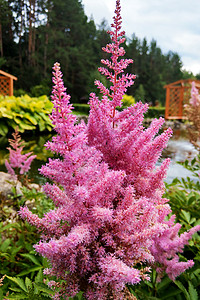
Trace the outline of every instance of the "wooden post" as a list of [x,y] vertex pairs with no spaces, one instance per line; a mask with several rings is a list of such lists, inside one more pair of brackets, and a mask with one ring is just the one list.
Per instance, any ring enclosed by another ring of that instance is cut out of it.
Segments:
[[13,79],[11,78],[9,78],[9,96],[13,96]]
[[168,119],[169,115],[169,110],[170,96],[170,88],[168,87],[166,87],[166,100],[165,115],[165,119]]
[[179,111],[178,109],[179,113],[178,116],[179,116],[181,120],[183,117],[183,108],[184,94],[184,87],[182,83],[181,85],[180,97],[179,106]]

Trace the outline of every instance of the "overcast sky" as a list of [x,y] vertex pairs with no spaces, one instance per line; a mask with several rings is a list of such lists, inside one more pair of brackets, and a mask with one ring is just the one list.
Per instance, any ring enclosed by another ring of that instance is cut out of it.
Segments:
[[[122,9],[121,13],[123,21],[123,30],[125,30],[127,36],[131,38],[133,32],[138,38],[142,39],[146,37],[149,44],[152,39],[156,39],[157,45],[165,55],[170,50],[179,54],[183,63],[183,68],[194,73],[195,74],[200,73],[200,0],[121,0],[121,5]],[[112,18],[115,7],[115,0],[82,0],[85,12],[88,17],[93,17],[96,25],[100,24],[104,17],[110,25],[112,22]]]

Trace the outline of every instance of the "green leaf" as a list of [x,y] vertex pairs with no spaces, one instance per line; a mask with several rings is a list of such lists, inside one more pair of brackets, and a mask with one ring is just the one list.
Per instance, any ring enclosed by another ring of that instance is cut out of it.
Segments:
[[25,270],[19,273],[18,276],[23,276],[31,273],[34,272],[38,271],[43,269],[43,266],[38,266],[30,268],[27,270]]
[[161,300],[165,300],[166,299],[167,300],[173,296],[179,295],[179,294],[183,292],[180,290],[176,290],[178,289],[175,290],[170,292],[170,291],[166,293],[167,294],[159,299]]
[[11,242],[11,240],[10,239],[6,239],[1,245],[0,247],[0,251],[5,252],[6,252],[6,251],[8,248]]
[[157,290],[163,289],[171,283],[172,281],[169,277],[165,277],[165,279],[164,277],[160,283],[158,283],[157,288]]
[[183,219],[187,221],[187,223],[190,223],[190,217],[191,219],[190,212],[187,212],[183,210],[181,210],[181,217],[182,215]]
[[29,259],[30,260],[35,264],[37,265],[41,265],[39,261],[36,257],[36,256],[31,254],[25,253],[26,254],[21,254],[21,256],[22,256]]
[[24,115],[24,119],[25,118],[30,121],[33,125],[37,125],[37,120],[34,118],[36,117],[34,117],[30,114],[29,113],[25,113]]
[[25,279],[25,283],[27,290],[32,290],[33,288],[33,286],[31,281],[27,276]]
[[186,289],[180,281],[175,280],[174,282],[184,294],[187,300],[193,300],[189,298],[191,297],[190,296]]
[[192,300],[198,300],[199,298],[198,299],[198,294],[196,290],[190,281],[188,283],[189,287],[189,291],[188,289],[191,299]]
[[19,293],[21,294],[14,295],[6,296],[6,300],[13,299],[19,300],[28,299],[27,295],[23,293]]
[[43,282],[43,274],[42,269],[40,269],[35,278],[35,281],[36,283]]
[[190,205],[194,202],[196,201],[196,197],[194,195],[190,197],[189,196],[188,205]]
[[12,291],[18,292],[21,292],[21,289],[14,287],[10,287],[8,288]]
[[50,294],[55,294],[55,292],[46,285],[43,283],[37,283],[35,282],[34,284],[39,291],[44,292]]
[[0,120],[0,135],[4,136],[7,135],[8,131],[8,127],[5,122]]
[[7,277],[7,278],[18,285],[23,291],[27,292],[27,289],[23,280],[23,279],[16,277],[5,276]]
[[19,124],[19,127],[26,130],[31,130],[35,129],[35,126],[33,125],[28,124],[25,122],[21,120]]

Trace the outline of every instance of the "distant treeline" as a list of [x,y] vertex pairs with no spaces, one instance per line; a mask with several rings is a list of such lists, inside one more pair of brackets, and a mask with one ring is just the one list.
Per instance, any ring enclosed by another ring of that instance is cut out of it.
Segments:
[[[93,20],[89,20],[85,14],[83,4],[78,0],[0,0],[0,69],[17,76],[18,80],[15,84],[15,89],[20,89],[19,93],[25,91],[35,96],[39,96],[42,94],[50,94],[51,86],[51,71],[53,64],[57,61],[61,63],[64,81],[72,98],[72,102],[86,103],[88,100],[88,94],[92,91],[97,91],[93,83],[95,78],[103,80],[105,85],[105,79],[100,76],[97,70],[101,59],[106,57],[101,48],[109,42],[109,36],[106,34],[109,27],[105,19],[100,25],[96,26]],[[127,58],[132,58],[135,62],[130,66],[128,71],[137,75],[134,86],[128,90],[128,93],[134,96],[136,100],[142,100],[154,104],[156,100],[164,104],[165,94],[164,85],[177,80],[194,77],[192,74],[182,70],[182,63],[178,54],[170,51],[166,54],[162,53],[155,40],[152,40],[149,45],[146,39],[140,40],[134,33],[132,37],[127,39],[125,47]]]

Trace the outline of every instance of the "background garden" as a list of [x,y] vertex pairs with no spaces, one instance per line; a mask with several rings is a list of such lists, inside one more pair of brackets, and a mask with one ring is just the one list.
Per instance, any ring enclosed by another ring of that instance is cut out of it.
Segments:
[[[49,95],[51,91],[51,68],[55,61],[59,61],[63,67],[64,81],[73,100],[73,103],[87,103],[89,93],[96,90],[93,85],[94,79],[98,79],[100,75],[97,71],[101,58],[106,58],[106,53],[102,54],[101,48],[109,41],[109,37],[106,32],[109,28],[107,21],[102,19],[102,23],[97,25],[93,20],[89,20],[85,14],[81,1],[75,0],[26,0],[22,1],[14,0],[0,0],[0,69],[15,76],[19,79],[15,84],[15,95],[18,96],[23,93],[27,93],[31,96]],[[182,69],[182,62],[178,53],[171,52],[163,53],[154,39],[149,44],[146,39],[140,40],[133,30],[133,35],[127,38],[125,49],[127,58],[133,58],[134,62],[128,69],[128,72],[138,75],[134,85],[128,91],[129,94],[135,97],[136,101],[140,100],[154,104],[158,100],[163,107],[165,99],[165,94],[164,85],[181,79],[194,78],[193,74],[189,73]],[[200,74],[195,77],[200,80]]]

